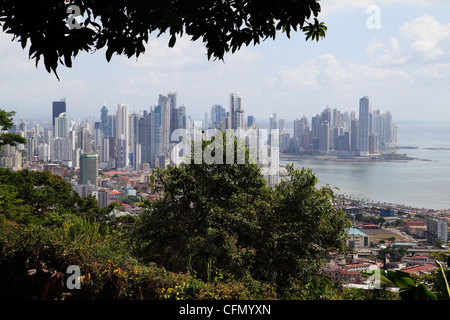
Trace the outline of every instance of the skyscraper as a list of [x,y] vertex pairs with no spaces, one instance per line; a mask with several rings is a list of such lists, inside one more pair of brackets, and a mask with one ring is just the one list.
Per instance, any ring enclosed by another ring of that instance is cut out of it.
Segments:
[[369,147],[370,113],[370,106],[369,99],[366,95],[365,97],[361,98],[359,104],[359,138],[358,136],[359,144],[359,149],[360,155],[368,155],[369,151]]
[[359,145],[358,141],[359,135],[359,120],[355,118],[354,117],[351,121],[351,127],[350,146],[350,150],[353,151],[358,151],[359,149]]
[[68,132],[68,127],[67,116],[65,112],[58,114],[58,116],[53,120],[55,121],[54,125],[54,129],[53,134],[54,132],[54,137],[61,138],[63,138],[67,136]]
[[180,105],[182,106],[176,108],[176,122],[175,130],[178,129],[186,129],[186,123],[187,119],[186,114],[186,108],[184,105]]
[[117,112],[116,114],[117,118],[116,131],[117,146],[118,158],[120,149],[120,156],[123,158],[120,160],[123,168],[129,165],[130,141],[129,126],[129,122],[128,107],[123,104],[118,104]]
[[383,119],[382,139],[382,142],[381,142],[383,146],[388,147],[392,145],[393,144],[392,135],[392,127],[393,129],[392,120],[392,116],[389,111],[382,115]]
[[167,96],[168,110],[170,117],[169,116],[169,121],[170,125],[168,134],[170,138],[171,133],[178,128],[177,117],[177,93],[175,92],[169,92]]
[[254,124],[256,124],[256,121],[254,116],[252,115],[248,115],[247,118],[247,126],[250,127]]
[[151,152],[150,163],[153,167],[155,164],[155,156],[162,153],[162,116],[161,108],[160,104],[152,109],[151,116]]
[[55,118],[59,116],[61,113],[65,113],[66,111],[66,100],[64,97],[62,100],[58,101],[54,101],[52,104],[52,126],[54,131],[55,125]]
[[79,184],[91,184],[97,190],[98,172],[98,155],[95,153],[84,153],[80,155],[80,173]]
[[226,117],[226,110],[220,105],[216,105],[218,104],[211,106],[211,121],[212,125],[216,126],[220,126],[222,119]]
[[79,148],[85,153],[91,153],[92,151],[92,140],[90,136],[90,133],[87,127],[83,125],[82,125],[78,127],[77,136],[77,146],[75,146]]
[[328,151],[330,146],[329,123],[326,119],[324,122],[323,120],[320,129],[319,151],[324,154],[328,153]]
[[108,115],[108,110],[106,106],[103,106],[101,110],[101,128],[102,136],[105,137],[112,137],[112,124],[111,119]]
[[369,153],[372,154],[376,153],[378,150],[378,136],[375,132],[371,131],[369,134]]
[[139,121],[139,143],[141,146],[141,159],[142,163],[151,164],[151,131],[152,127],[151,124],[152,120],[152,116],[151,112],[147,112],[145,109],[142,116]]
[[238,127],[238,121],[242,122],[243,115],[242,98],[240,94],[238,93],[231,93],[230,96],[229,108],[230,112],[230,123],[231,129],[237,129]]
[[171,113],[172,108],[176,102],[176,95],[170,93],[168,97],[160,94],[158,101],[160,121],[160,128],[161,146],[161,150],[158,154],[162,152],[166,152],[169,148],[170,143],[171,127],[171,119],[172,111]]
[[304,146],[303,145],[303,139],[302,137],[308,125],[308,121],[306,117],[305,116],[300,119],[301,120],[298,119],[294,120],[294,126],[293,130],[294,130],[293,134],[294,142],[294,147],[306,147]]
[[277,117],[276,113],[274,113],[270,115],[269,120],[269,132],[268,143],[271,147],[275,141],[272,140],[273,136],[271,133],[273,132],[275,135],[275,130],[277,130],[278,129],[277,124]]

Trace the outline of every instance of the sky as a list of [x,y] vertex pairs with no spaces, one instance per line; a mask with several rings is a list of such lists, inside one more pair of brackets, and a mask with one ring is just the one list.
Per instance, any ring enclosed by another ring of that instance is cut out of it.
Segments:
[[100,119],[100,108],[106,103],[110,113],[114,113],[119,103],[126,104],[131,112],[139,112],[157,104],[159,94],[177,93],[178,105],[184,105],[193,120],[201,120],[214,104],[220,104],[228,110],[229,96],[233,91],[242,94],[245,115],[254,115],[257,121],[267,121],[272,113],[288,121],[305,116],[311,118],[328,106],[343,111],[358,112],[359,98],[369,96],[373,110],[389,111],[393,116],[393,121],[441,121],[450,123],[450,2],[442,0],[322,0],[319,18],[328,28],[325,38],[318,42],[306,41],[303,33],[292,33],[290,40],[281,32],[275,40],[268,40],[256,46],[243,47],[239,52],[226,54],[224,61],[207,60],[205,48],[201,41],[191,42],[189,38],[179,38],[173,48],[168,48],[168,38],[164,36],[149,41],[146,52],[137,59],[115,55],[108,64],[103,51],[92,53],[81,53],[75,58],[72,68],[58,67],[59,80],[45,69],[42,61],[36,69],[35,61],[28,58],[28,47],[23,50],[18,42],[11,42],[11,36],[0,32],[0,109],[17,111],[15,119],[51,120],[51,103],[66,97],[68,118]]

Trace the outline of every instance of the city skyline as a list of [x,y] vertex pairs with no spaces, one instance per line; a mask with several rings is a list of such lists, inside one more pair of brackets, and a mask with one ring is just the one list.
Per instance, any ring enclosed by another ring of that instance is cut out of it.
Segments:
[[[450,25],[446,16],[450,4],[443,1],[379,1],[375,4],[379,10],[370,11],[372,3],[368,1],[337,1],[331,0],[323,3],[320,17],[328,27],[326,38],[318,42],[305,42],[302,33],[292,34],[291,40],[280,34],[275,41],[266,41],[257,46],[244,48],[237,52],[225,56],[225,61],[207,61],[203,44],[180,38],[174,48],[167,48],[168,37],[151,38],[146,52],[138,60],[115,55],[108,64],[102,50],[93,54],[81,54],[76,57],[72,69],[62,67],[58,70],[60,82],[41,65],[36,69],[34,62],[27,58],[28,46],[24,50],[6,34],[0,34],[0,69],[0,106],[4,109],[17,111],[17,118],[38,119],[52,101],[65,97],[74,117],[88,116],[98,117],[96,110],[104,104],[111,107],[123,102],[131,111],[149,107],[159,92],[178,92],[179,104],[190,108],[193,118],[201,120],[205,111],[215,104],[226,105],[229,92],[240,92],[245,96],[244,107],[259,120],[276,111],[280,118],[294,119],[301,114],[312,116],[327,106],[357,112],[359,106],[354,97],[370,96],[377,108],[394,112],[399,121],[450,121],[450,112],[446,105],[450,97],[448,90],[450,75]],[[380,24],[371,28],[368,24],[378,11]],[[423,109],[432,110],[424,114]]]

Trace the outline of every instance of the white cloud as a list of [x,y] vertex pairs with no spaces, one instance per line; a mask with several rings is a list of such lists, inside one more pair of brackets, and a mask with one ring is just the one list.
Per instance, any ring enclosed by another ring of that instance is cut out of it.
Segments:
[[444,54],[444,51],[441,46],[448,46],[450,43],[450,24],[444,25],[440,23],[430,15],[425,15],[410,22],[406,23],[400,27],[400,34],[406,39],[412,42],[410,47],[411,53],[416,55],[418,57],[427,60],[433,60]]
[[365,53],[369,56],[371,63],[380,66],[389,66],[401,64],[406,63],[407,59],[401,49],[398,39],[395,37],[390,37],[387,42],[387,44],[375,39],[371,40],[367,46],[366,45]]
[[300,65],[294,68],[281,70],[279,74],[284,84],[294,88],[298,88],[302,86],[319,86],[342,87],[349,87],[358,85],[362,83],[382,83],[386,81],[394,81],[396,80],[407,81],[411,78],[406,72],[393,69],[366,64],[350,62],[351,61],[340,61],[332,54],[325,54]]

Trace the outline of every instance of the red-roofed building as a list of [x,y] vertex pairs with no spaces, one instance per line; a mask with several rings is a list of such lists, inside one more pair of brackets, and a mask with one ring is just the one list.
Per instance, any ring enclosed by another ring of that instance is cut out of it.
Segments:
[[423,226],[425,225],[424,221],[405,221],[405,228],[407,228],[413,226]]
[[378,229],[379,227],[378,225],[372,224],[364,224],[363,227],[365,229]]
[[438,268],[434,265],[430,264],[424,264],[426,265],[422,265],[404,269],[401,271],[415,275],[421,275],[430,273],[437,269]]
[[361,277],[361,272],[349,271],[337,265],[333,265],[324,268],[323,271],[329,276],[332,281],[341,281],[345,283],[360,283],[361,281],[362,275]]
[[424,255],[414,255],[416,256],[408,257],[404,257],[401,262],[405,262],[407,267],[407,268],[415,266],[424,265],[432,265],[434,262],[434,260]]

